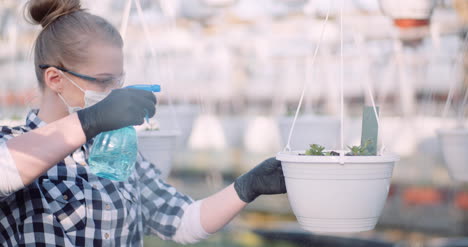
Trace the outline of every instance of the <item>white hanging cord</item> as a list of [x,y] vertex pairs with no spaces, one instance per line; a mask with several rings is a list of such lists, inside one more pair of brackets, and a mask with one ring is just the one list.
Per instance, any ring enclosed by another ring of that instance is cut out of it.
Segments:
[[389,60],[381,74],[381,79],[379,83],[379,89],[376,101],[381,103],[379,104],[383,105],[385,103],[389,89],[390,84],[394,82],[392,79],[395,73],[393,73],[395,70],[395,59],[389,59]]
[[128,22],[131,10],[132,2],[132,0],[128,0],[125,6],[123,14],[122,21],[120,29],[120,33],[121,35],[123,40],[125,40],[127,28],[128,26]]
[[[382,133],[381,129],[380,118],[377,112],[377,109],[373,92],[372,88],[368,79],[365,79],[363,83],[366,88],[373,107],[374,113],[375,116],[377,121],[378,135],[380,137],[381,141],[381,146],[380,150],[378,154],[382,155],[385,149],[385,142]],[[361,56],[365,56],[368,60],[369,58],[368,54],[364,48],[363,43],[357,36],[357,34],[354,29],[353,31],[354,35],[354,42],[361,55]],[[368,72],[369,68],[369,67],[366,63],[366,68]]]
[[390,57],[381,77],[382,78],[381,80],[379,93],[377,98],[377,102],[380,102],[381,105],[384,105],[386,101],[387,96],[389,93],[394,80],[393,78],[396,73],[396,69],[398,65],[397,62],[397,57],[396,52],[397,50],[396,45],[397,47],[396,42],[395,40],[399,40],[398,35],[397,29],[394,28],[390,29],[389,37],[394,41],[393,44],[393,52],[391,57]]
[[370,85],[368,82],[365,82],[365,85],[367,89],[371,102],[374,112],[375,117],[377,122],[378,134],[379,137],[380,135],[381,143],[381,147],[378,154],[382,155],[385,150],[385,143],[384,138],[382,134],[380,119],[374,99],[374,97],[371,86]]
[[[202,94],[202,92],[205,92],[204,87],[198,83],[194,83],[194,88],[197,92],[196,99],[197,97],[197,102],[200,107],[200,114],[203,115],[208,114],[208,108],[206,100],[205,101],[203,96],[207,94]],[[201,61],[202,61],[203,55],[201,51],[199,50],[203,48],[204,43],[200,44],[200,42],[205,42],[201,39],[197,39],[198,43],[196,44],[195,53],[192,57],[195,57],[195,66],[198,66],[200,60]],[[197,69],[198,73],[195,74],[193,82],[194,81],[203,81],[203,80],[200,74],[201,69]]]
[[[291,151],[290,143],[298,116],[299,112],[301,108],[305,93],[307,89],[310,82],[309,80],[305,80],[302,91],[301,95],[296,111],[292,125],[290,129],[290,130],[286,147],[285,146],[284,151],[289,152]],[[330,5],[329,5],[325,19],[322,24],[321,31],[318,43],[317,44],[312,58],[310,62],[310,67],[308,64],[306,69],[310,68],[314,65],[317,54],[320,47],[321,42],[322,42],[325,29],[327,22],[328,22],[331,5],[332,1],[330,1]],[[307,58],[306,63],[310,61]]]
[[[426,54],[425,58],[428,63],[428,64],[436,60],[441,50],[441,38],[440,25],[436,22],[432,22],[434,23],[431,23],[430,31],[432,44],[434,49],[435,47],[435,51],[428,54]],[[431,112],[431,105],[434,101],[434,93],[435,87],[430,87],[428,92],[426,96],[422,98],[423,103],[422,104],[422,108],[420,111],[422,117],[426,116],[430,116],[430,113],[434,110],[433,108]],[[423,121],[423,125],[425,125],[426,121]]]
[[140,0],[135,0],[135,4],[137,9],[137,13],[139,17],[143,30],[145,38],[147,43],[150,47],[150,51],[153,58],[156,58],[156,52],[153,46],[154,43],[152,39],[151,38],[150,32],[146,22],[143,17],[143,13],[141,5]]
[[[454,77],[453,79],[450,88],[450,89],[442,114],[442,118],[446,118],[447,116],[448,111],[450,107],[453,96],[455,92],[455,89],[456,81]],[[455,76],[455,73],[459,65],[461,65],[464,59],[463,59],[465,52],[466,54],[468,39],[468,35],[465,35],[465,38],[463,42],[463,46],[462,51],[459,55],[453,66],[451,75]]]
[[[459,111],[458,116],[459,121],[458,122],[461,128],[464,127],[464,118],[466,106],[468,99],[468,87],[467,85],[463,100],[462,101]],[[466,85],[466,81],[467,83],[466,77],[464,81]]]
[[[429,54],[425,54],[425,58],[428,64],[436,60],[441,50],[441,37],[440,24],[435,21],[431,21],[430,30],[430,34],[432,43],[435,50],[434,52],[430,52]],[[422,118],[429,117],[431,112],[436,108],[431,104],[434,103],[434,94],[435,86],[429,88],[429,93],[428,91],[427,96],[422,98],[422,105],[421,114]],[[422,122],[423,127],[425,127],[427,120]]]
[[[154,48],[153,44],[155,44],[152,39],[150,33],[148,26],[146,22],[143,17],[143,13],[141,5],[140,0],[135,0],[135,4],[137,9],[137,11],[143,30],[145,36],[146,42],[150,47],[150,51],[153,59],[157,58],[156,50]],[[167,93],[166,93],[168,100],[169,108],[173,114],[173,118],[176,130],[180,130],[180,126],[177,120],[176,113],[172,103],[172,99],[171,95],[167,89],[166,88]],[[166,67],[165,66],[166,72],[170,70]],[[162,81],[161,84],[165,84]]]
[[344,92],[343,88],[344,76],[344,56],[343,51],[344,46],[343,25],[343,10],[344,0],[342,0],[340,6],[340,140],[341,144],[340,153],[340,164],[344,165],[344,157],[345,153],[344,146]]
[[[160,0],[160,5],[163,10],[164,15],[169,19],[169,23],[166,27],[166,30],[170,36],[172,30],[176,29],[176,22],[175,18],[176,14],[176,6],[178,2],[174,0]],[[170,55],[170,53],[167,53],[165,62],[163,67],[164,67],[168,82],[173,86],[175,82],[175,78],[173,66],[174,65],[174,61]],[[172,96],[169,92],[167,95],[168,99],[168,105],[173,118],[173,122],[175,126],[175,129],[181,131],[178,115],[177,111],[175,109],[172,98]]]

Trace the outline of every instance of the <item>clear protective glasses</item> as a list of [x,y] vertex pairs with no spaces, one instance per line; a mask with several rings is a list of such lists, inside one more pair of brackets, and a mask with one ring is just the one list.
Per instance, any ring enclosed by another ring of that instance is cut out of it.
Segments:
[[102,86],[106,88],[114,88],[112,89],[120,88],[124,85],[125,72],[120,75],[116,76],[112,76],[100,78],[95,77],[82,74],[78,73],[62,67],[58,66],[43,64],[39,65],[40,70],[41,69],[46,69],[52,67],[67,73],[95,84],[99,86]]

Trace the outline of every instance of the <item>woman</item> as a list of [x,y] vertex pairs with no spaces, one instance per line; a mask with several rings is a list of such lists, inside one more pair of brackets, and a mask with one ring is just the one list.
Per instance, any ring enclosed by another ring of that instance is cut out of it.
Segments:
[[156,99],[151,93],[133,89],[120,89],[124,73],[123,66],[123,41],[116,29],[106,21],[81,9],[79,0],[30,0],[27,9],[33,22],[42,25],[43,29],[37,38],[35,46],[35,70],[43,96],[38,110],[32,110],[27,118],[25,126],[1,128],[0,137],[0,227],[0,245],[13,246],[21,245],[58,246],[142,245],[143,234],[155,234],[162,238],[182,243],[193,243],[205,238],[219,230],[250,202],[261,194],[277,194],[286,192],[280,163],[274,159],[268,159],[249,172],[236,179],[234,183],[217,193],[202,200],[194,201],[189,197],[178,192],[159,178],[159,171],[142,157],[138,157],[134,172],[126,182],[117,182],[101,178],[90,173],[86,162],[91,139],[101,132],[142,123],[145,114],[154,115]]

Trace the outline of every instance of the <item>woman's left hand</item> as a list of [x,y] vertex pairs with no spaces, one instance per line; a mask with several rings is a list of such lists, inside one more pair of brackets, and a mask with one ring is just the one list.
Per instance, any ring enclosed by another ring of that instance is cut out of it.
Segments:
[[282,194],[286,193],[286,189],[284,177],[280,161],[279,161],[274,158],[271,158],[264,161],[248,172],[237,178],[234,183],[234,187],[240,199],[245,202],[249,203],[256,199],[259,196],[263,194]]

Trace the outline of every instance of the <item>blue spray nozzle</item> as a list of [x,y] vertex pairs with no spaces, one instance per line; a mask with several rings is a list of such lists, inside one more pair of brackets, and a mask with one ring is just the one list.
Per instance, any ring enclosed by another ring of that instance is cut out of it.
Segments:
[[[138,84],[134,85],[131,85],[124,88],[130,88],[144,90],[152,92],[160,92],[161,90],[161,89],[160,85],[154,84]],[[148,113],[146,109],[145,110],[146,114],[145,119],[148,124],[150,123],[149,120]]]
[[161,89],[160,85],[154,84],[139,84],[135,85],[131,85],[124,88],[130,88],[144,90],[154,92],[160,92],[161,90]]

